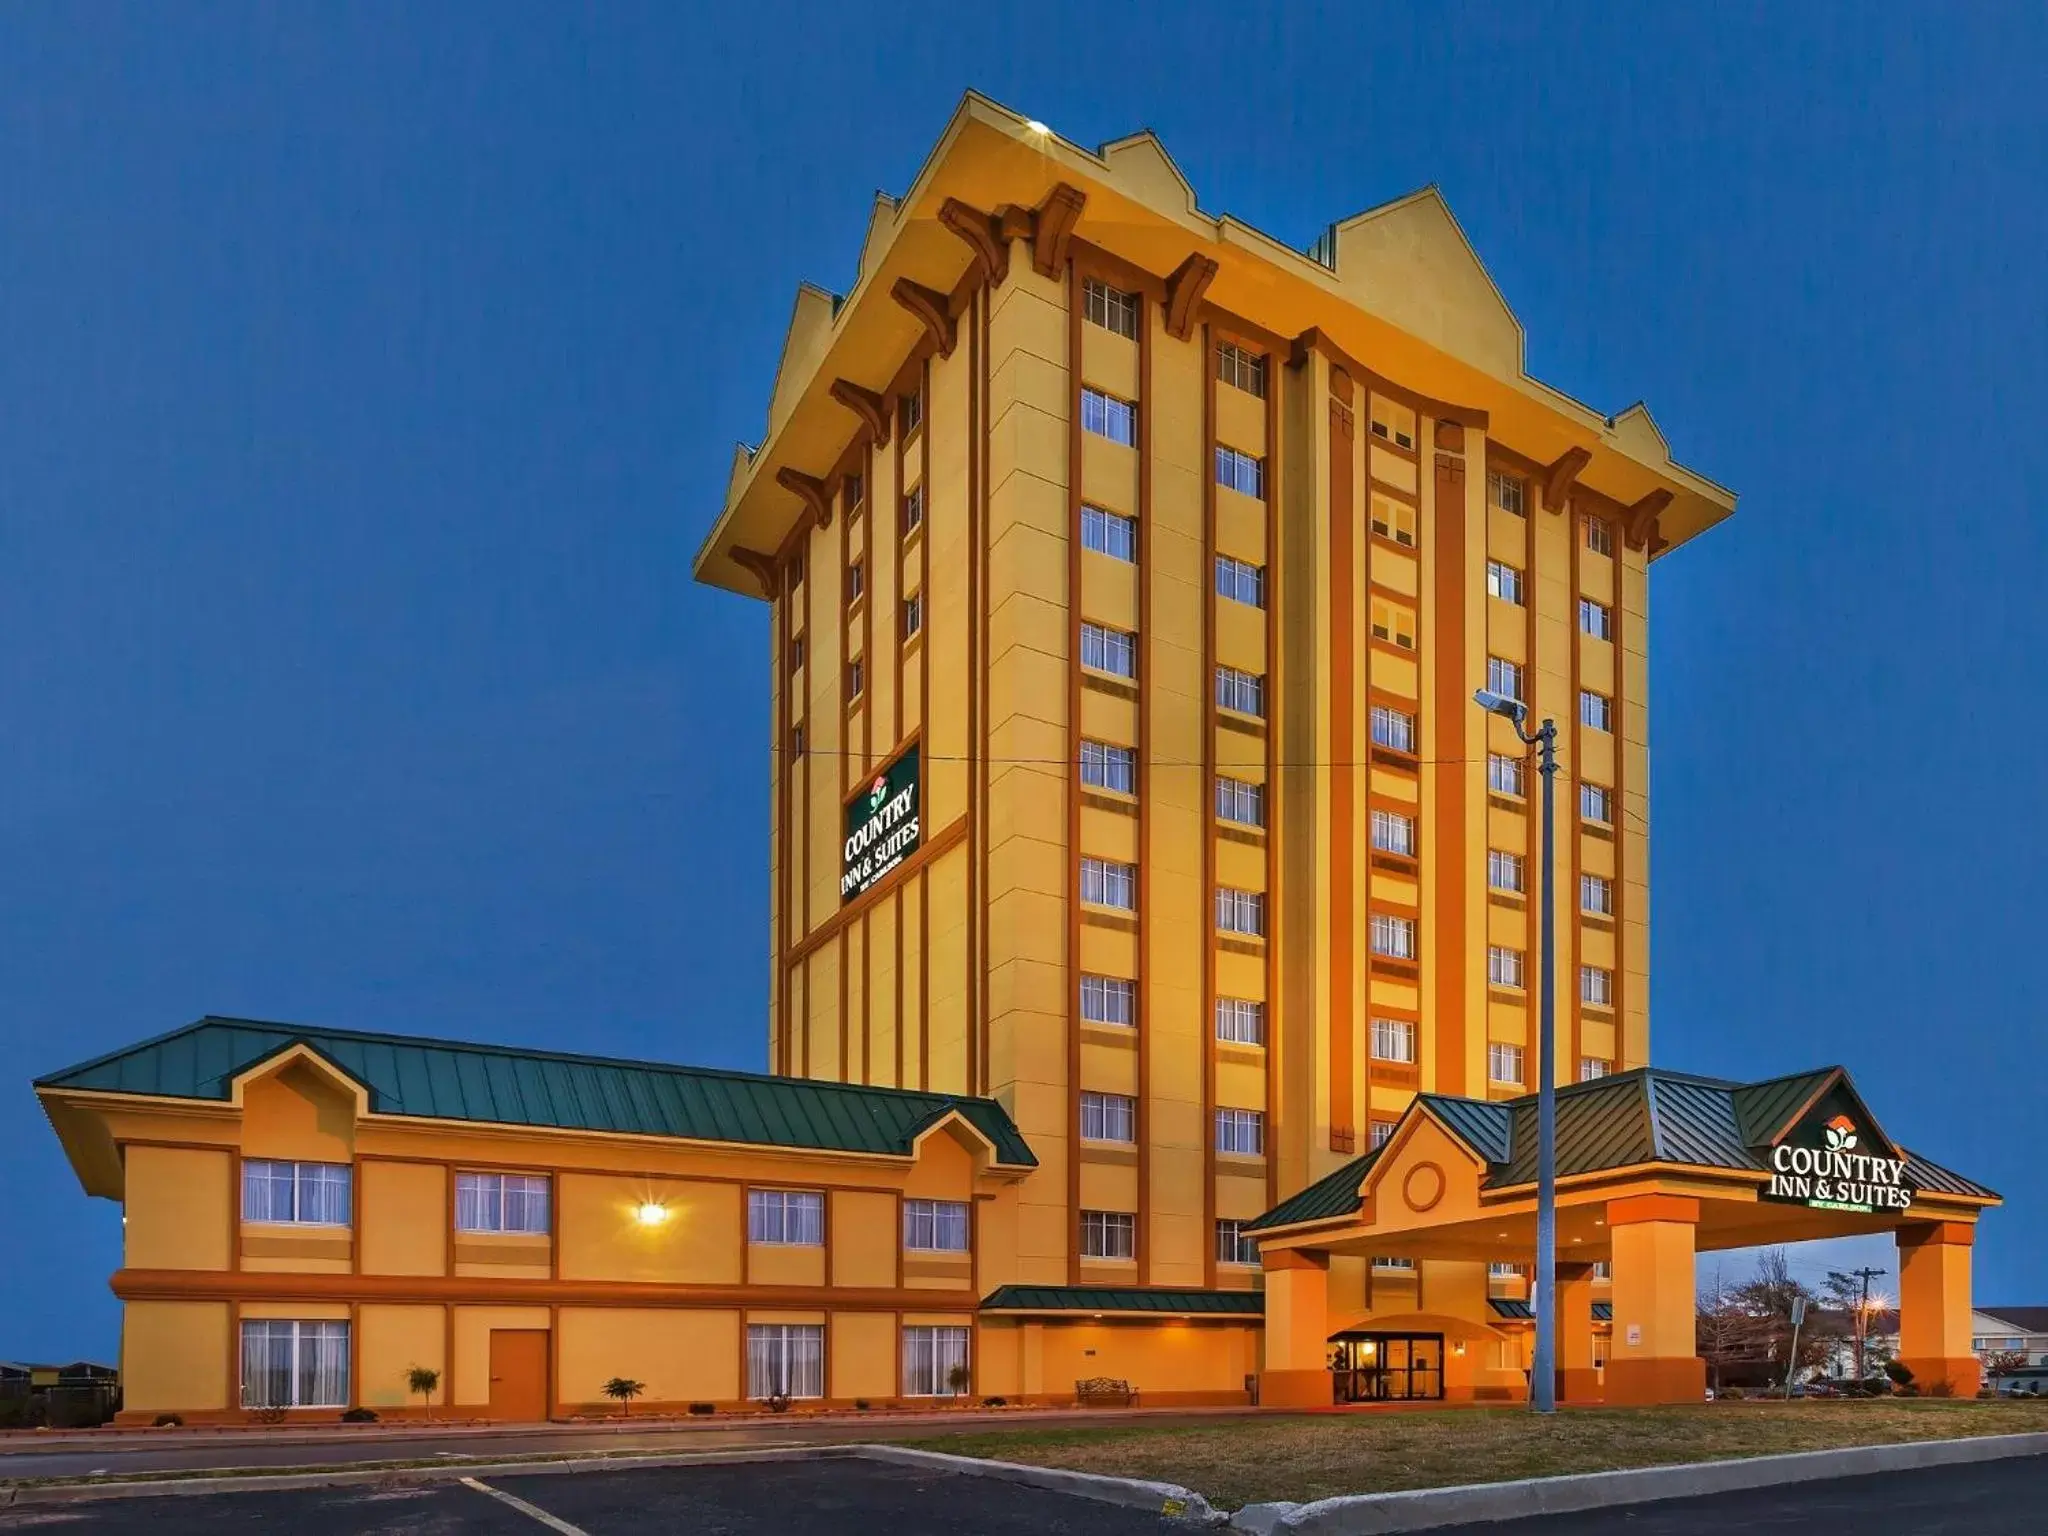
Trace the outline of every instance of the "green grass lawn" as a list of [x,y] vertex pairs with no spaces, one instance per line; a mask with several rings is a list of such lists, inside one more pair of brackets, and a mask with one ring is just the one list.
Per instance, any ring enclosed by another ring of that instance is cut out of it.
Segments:
[[1274,1417],[1202,1427],[1019,1430],[959,1435],[905,1442],[956,1454],[1170,1482],[1190,1487],[1225,1509],[1262,1501],[1290,1501],[1883,1443],[2048,1431],[2048,1403],[1884,1399],[1846,1402],[1737,1403],[1641,1409],[1581,1409],[1541,1419],[1522,1409],[1463,1409]]

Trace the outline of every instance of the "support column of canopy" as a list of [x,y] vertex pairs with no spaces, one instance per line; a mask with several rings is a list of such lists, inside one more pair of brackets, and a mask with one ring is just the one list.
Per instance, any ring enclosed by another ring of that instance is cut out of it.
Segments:
[[1264,1274],[1264,1367],[1260,1374],[1259,1402],[1262,1407],[1328,1407],[1333,1401],[1332,1377],[1328,1365],[1328,1254],[1314,1251],[1286,1250],[1262,1254]]
[[1902,1223],[1895,1232],[1899,1253],[1899,1361],[1913,1372],[1913,1378],[1922,1391],[1946,1380],[1957,1397],[1973,1397],[1980,1386],[1981,1364],[1971,1350],[1971,1251],[1975,1226],[1962,1222]]
[[[1607,1216],[1612,1242],[1612,1334],[1605,1384],[1605,1401],[1610,1405],[1700,1402],[1705,1396],[1705,1363],[1696,1352],[1695,1235],[1701,1209],[1697,1199],[1670,1195],[1642,1195],[1608,1201]],[[1588,1319],[1588,1363],[1590,1367],[1590,1323]],[[1590,1294],[1585,1302],[1590,1319]]]
[[1558,1361],[1558,1397],[1565,1403],[1591,1403],[1602,1401],[1602,1390],[1594,1358],[1594,1331],[1592,1314],[1595,1265],[1588,1263],[1560,1263],[1556,1266],[1559,1340]]

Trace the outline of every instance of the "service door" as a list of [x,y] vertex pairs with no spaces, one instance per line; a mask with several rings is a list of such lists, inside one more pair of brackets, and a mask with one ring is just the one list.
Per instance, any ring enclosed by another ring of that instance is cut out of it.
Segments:
[[490,1412],[492,1419],[514,1422],[544,1422],[548,1420],[549,1331],[493,1329],[490,1334]]

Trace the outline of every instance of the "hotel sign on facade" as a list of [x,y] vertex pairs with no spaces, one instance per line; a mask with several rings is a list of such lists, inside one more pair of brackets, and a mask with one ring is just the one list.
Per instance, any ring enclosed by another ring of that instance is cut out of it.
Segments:
[[861,896],[918,849],[921,834],[919,749],[914,745],[884,769],[846,805],[841,884],[842,904]]
[[1906,1161],[1886,1139],[1861,1104],[1838,1088],[1825,1094],[1766,1155],[1772,1177],[1759,1198],[1816,1209],[1861,1213],[1904,1211],[1912,1205],[1918,1189],[1908,1180]]

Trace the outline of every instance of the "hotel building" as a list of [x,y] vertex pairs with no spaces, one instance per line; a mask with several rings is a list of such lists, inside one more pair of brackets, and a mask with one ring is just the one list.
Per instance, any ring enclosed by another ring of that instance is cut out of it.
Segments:
[[[1883,1139],[1838,1071],[1755,1086],[1649,1072],[1647,603],[1651,567],[1732,513],[1735,497],[1676,461],[1644,406],[1587,407],[1530,376],[1520,325],[1434,188],[1335,223],[1307,252],[1201,207],[1162,144],[1146,133],[1087,151],[970,95],[904,197],[878,199],[844,293],[799,291],[758,445],[736,450],[700,580],[761,603],[768,619],[769,1078],[744,1080],[753,1118],[724,1116],[678,1085],[721,1075],[208,1020],[210,1068],[146,1113],[108,1087],[106,1063],[40,1085],[89,1188],[128,1200],[131,1355],[142,1307],[211,1307],[218,1408],[248,1400],[245,1330],[256,1317],[348,1322],[347,1347],[386,1386],[402,1354],[451,1367],[457,1405],[500,1375],[502,1329],[546,1353],[533,1391],[550,1412],[593,1400],[608,1360],[674,1358],[664,1403],[760,1397],[765,1329],[801,1328],[808,1396],[889,1398],[963,1367],[952,1389],[1033,1399],[1071,1398],[1073,1382],[1110,1376],[1153,1402],[1515,1395],[1525,1389],[1538,928],[1544,901],[1557,917],[1565,1167],[1579,1185],[1560,1288],[1568,1387],[1620,1401],[1696,1395],[1691,1254],[1697,1246],[1893,1227],[1927,1255],[1905,1293],[1906,1349],[1954,1377],[1968,1356],[1968,1233],[1994,1195],[1884,1142],[1883,1167],[1828,1215],[1761,1195],[1822,1108]],[[245,1184],[249,1162],[300,1159],[355,1170],[353,1232],[319,1249],[353,1285],[267,1279],[259,1298],[237,1273],[312,1273],[298,1235],[252,1230]],[[634,1118],[399,1083],[397,1062],[446,1055],[463,1072],[539,1082],[624,1073],[619,1091],[664,1107]],[[1541,878],[1540,784],[1513,727],[1471,701],[1483,686],[1558,722],[1556,877]],[[463,1226],[464,1178],[513,1169],[553,1193],[547,1230],[519,1237]],[[800,1263],[762,1242],[756,1196],[805,1193]],[[189,1226],[220,1234],[203,1285],[172,1261]],[[848,1145],[788,1131],[848,1117],[894,1127]],[[148,1115],[205,1119],[138,1161]],[[137,1168],[174,1215],[137,1237]],[[349,1114],[245,1107],[298,1082],[296,1103],[354,1106]],[[947,1224],[944,1247],[912,1241],[915,1221]],[[646,1255],[688,1227],[689,1259]]]

